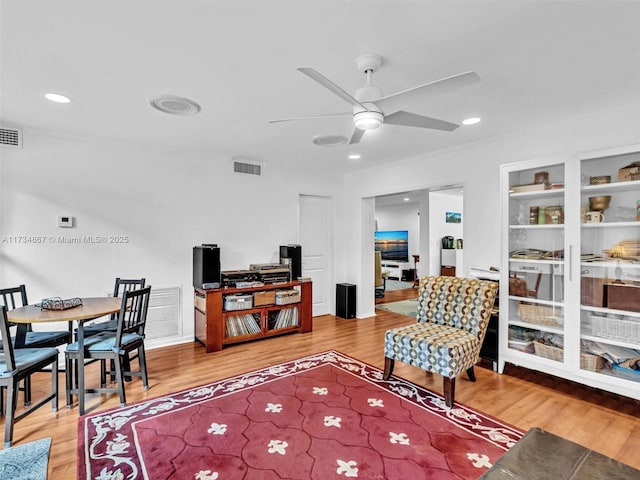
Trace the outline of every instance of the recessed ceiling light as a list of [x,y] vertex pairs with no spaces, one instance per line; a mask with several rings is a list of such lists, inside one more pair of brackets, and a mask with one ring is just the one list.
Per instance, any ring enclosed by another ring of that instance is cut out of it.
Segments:
[[70,103],[71,101],[72,100],[68,97],[64,95],[55,93],[47,93],[43,96],[49,100],[53,102],[60,103]]
[[361,158],[361,155],[359,154],[350,154],[349,153],[348,158],[352,160],[356,160]]
[[197,114],[201,109],[200,105],[193,101],[187,98],[170,95],[160,95],[149,99],[150,105],[155,109],[164,113],[176,115],[190,115]]
[[477,117],[473,117],[463,120],[462,123],[464,125],[473,125],[479,123],[481,120],[481,118]]
[[404,200],[402,201],[406,202],[410,201],[410,198],[408,197],[406,197],[402,199]]

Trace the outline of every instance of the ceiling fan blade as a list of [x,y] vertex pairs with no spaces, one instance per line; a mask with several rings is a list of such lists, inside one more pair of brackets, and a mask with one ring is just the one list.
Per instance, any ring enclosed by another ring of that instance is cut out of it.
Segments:
[[367,111],[370,110],[336,84],[321,74],[311,67],[298,67],[297,70],[313,79],[353,106],[361,108]]
[[270,120],[269,123],[275,123],[291,121],[304,120],[308,120],[326,118],[350,117],[354,116],[351,111],[346,113],[327,114],[321,115],[315,115],[299,117],[295,117],[283,119]]
[[467,72],[445,78],[383,97],[374,102],[385,112],[389,112],[412,106],[428,97],[433,97],[451,92],[480,81],[480,77],[474,72]]
[[358,144],[362,138],[365,132],[366,131],[356,128],[355,129],[351,137],[349,144]]
[[459,125],[449,122],[404,111],[400,111],[384,117],[384,123],[402,126],[407,126],[432,129],[448,131],[453,131],[459,127]]

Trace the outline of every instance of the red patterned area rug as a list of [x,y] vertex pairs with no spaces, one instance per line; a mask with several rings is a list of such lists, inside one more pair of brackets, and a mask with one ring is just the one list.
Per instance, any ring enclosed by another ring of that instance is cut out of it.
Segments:
[[155,399],[81,417],[78,426],[78,479],[88,480],[161,479],[218,480],[323,479],[376,479],[429,480],[476,479],[524,434],[518,429],[460,404],[447,408],[442,397],[422,387],[396,377],[384,382],[381,370],[336,351],[327,351]]

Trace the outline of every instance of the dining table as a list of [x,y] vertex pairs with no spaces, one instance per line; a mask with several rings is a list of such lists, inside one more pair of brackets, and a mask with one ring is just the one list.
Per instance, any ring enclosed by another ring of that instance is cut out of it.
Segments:
[[[121,308],[122,299],[118,297],[90,297],[81,299],[83,304],[61,310],[42,309],[41,304],[31,304],[8,311],[7,316],[9,321],[18,324],[38,324],[54,322],[70,322],[77,321],[78,325],[76,340],[78,344],[80,356],[78,363],[84,364],[84,323],[88,321],[119,312]],[[72,397],[75,392],[78,396],[79,415],[84,415],[85,411],[84,392],[84,376],[80,374],[76,388],[68,392]],[[73,375],[68,370],[65,375]],[[66,408],[71,408],[69,402]]]

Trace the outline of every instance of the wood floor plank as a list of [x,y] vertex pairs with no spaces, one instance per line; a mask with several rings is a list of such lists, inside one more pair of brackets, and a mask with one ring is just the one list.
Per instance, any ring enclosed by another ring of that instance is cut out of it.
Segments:
[[[508,364],[502,376],[489,368],[475,367],[477,382],[473,383],[462,375],[456,383],[456,400],[524,430],[534,427],[540,427],[640,469],[640,402],[513,366]],[[144,392],[138,377],[126,385],[127,399],[130,403],[162,395],[325,350],[334,349],[381,368],[383,364],[384,333],[387,329],[411,323],[412,318],[376,309],[377,315],[371,318],[347,320],[329,315],[315,317],[313,333],[294,334],[226,347],[220,352],[206,354],[204,348],[195,342],[172,346],[148,351],[150,389]],[[51,479],[74,479],[76,470],[76,453],[77,405],[69,410],[64,407],[64,392],[60,393],[60,410],[53,414],[47,405],[15,425],[14,442],[22,443],[48,436],[53,438],[49,469]],[[393,373],[442,394],[442,377],[397,362]],[[88,413],[118,406],[117,395],[94,396],[88,400]],[[33,380],[34,395],[44,393],[49,384],[49,375],[39,374]],[[417,296],[417,290],[387,292],[383,301],[394,301]],[[88,366],[88,379],[98,381],[98,364]],[[60,386],[64,389],[64,374],[60,374]]]

